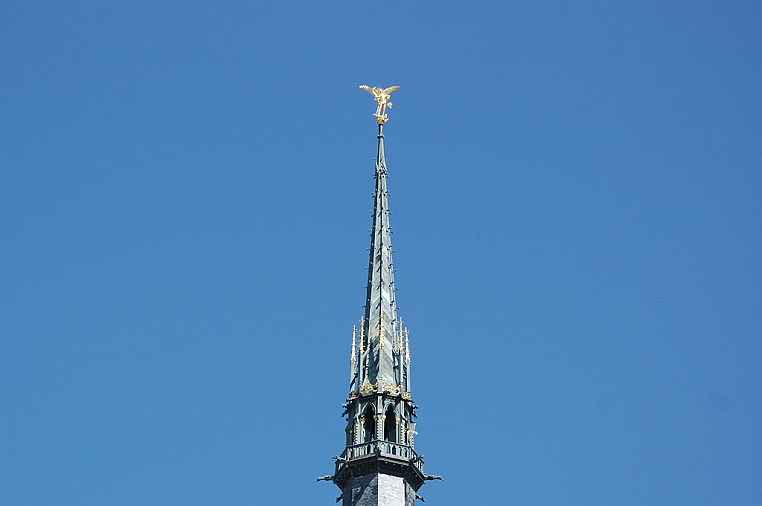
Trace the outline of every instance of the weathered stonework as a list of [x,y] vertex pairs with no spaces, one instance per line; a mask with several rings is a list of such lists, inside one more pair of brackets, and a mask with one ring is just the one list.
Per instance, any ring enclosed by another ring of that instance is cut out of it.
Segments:
[[403,478],[384,474],[372,474],[352,479],[345,489],[343,495],[343,506],[415,506],[415,491]]

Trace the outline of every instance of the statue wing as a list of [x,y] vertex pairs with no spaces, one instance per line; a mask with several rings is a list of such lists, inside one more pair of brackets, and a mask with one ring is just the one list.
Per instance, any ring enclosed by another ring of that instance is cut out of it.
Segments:
[[375,94],[372,88],[366,85],[361,85],[358,87],[374,95],[375,97]]
[[400,88],[400,86],[392,86],[383,90],[383,93],[387,95]]

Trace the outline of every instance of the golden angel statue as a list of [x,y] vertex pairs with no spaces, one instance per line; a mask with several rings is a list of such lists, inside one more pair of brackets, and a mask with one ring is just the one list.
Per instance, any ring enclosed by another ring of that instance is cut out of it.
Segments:
[[383,125],[387,121],[386,109],[387,107],[392,108],[393,103],[389,101],[391,93],[401,87],[397,86],[392,86],[384,89],[379,87],[374,87],[372,88],[366,85],[361,85],[360,88],[372,94],[377,104],[378,104],[375,116],[379,125]]

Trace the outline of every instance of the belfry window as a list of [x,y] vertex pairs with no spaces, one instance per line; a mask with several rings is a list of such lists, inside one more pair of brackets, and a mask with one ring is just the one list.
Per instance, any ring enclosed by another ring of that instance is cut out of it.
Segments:
[[375,413],[371,405],[368,405],[365,410],[363,415],[364,421],[363,426],[364,438],[364,442],[368,442],[374,440],[375,436],[376,418]]
[[390,405],[385,413],[384,430],[384,440],[392,442],[397,442],[397,431],[396,416],[393,407]]

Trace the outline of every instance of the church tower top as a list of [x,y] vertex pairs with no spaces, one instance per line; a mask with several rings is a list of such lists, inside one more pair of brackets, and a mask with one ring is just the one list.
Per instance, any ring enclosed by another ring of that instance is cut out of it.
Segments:
[[386,108],[392,106],[388,95],[400,87],[374,88],[360,86],[373,95],[379,107],[374,115],[378,125],[374,202],[365,309],[359,328],[353,327],[350,361],[350,389],[344,413],[347,418],[345,450],[336,459],[334,475],[318,478],[333,481],[342,491],[343,506],[413,506],[419,497],[416,493],[426,480],[442,478],[424,474],[423,457],[414,451],[416,406],[411,398],[409,333],[397,313],[392,254],[389,201],[383,127],[388,118]]

